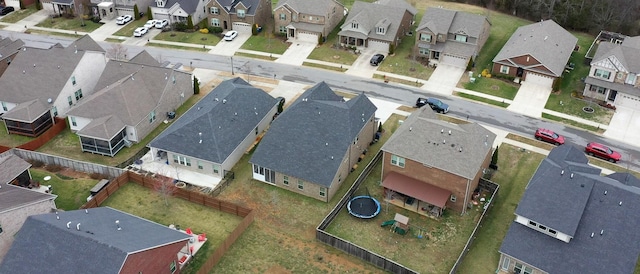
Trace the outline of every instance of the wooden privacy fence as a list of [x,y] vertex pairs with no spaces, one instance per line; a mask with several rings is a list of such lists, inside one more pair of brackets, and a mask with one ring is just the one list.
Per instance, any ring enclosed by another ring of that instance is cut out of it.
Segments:
[[95,173],[104,175],[113,178],[120,176],[125,172],[123,169],[87,162],[74,160],[67,158],[33,151],[15,148],[11,151],[21,158],[28,161],[40,161],[47,165],[58,165],[70,168],[74,170],[90,174]]
[[351,198],[373,169],[376,164],[382,160],[382,151],[379,151],[370,163],[365,167],[363,171],[358,177],[352,186],[327,216],[323,220],[316,229],[316,239],[321,242],[343,251],[351,255],[359,258],[380,268],[393,273],[406,274],[418,273],[402,265],[350,242],[333,235],[325,231],[325,230],[338,214],[346,205]]
[[[41,135],[28,142],[21,145],[17,147],[22,149],[34,151],[36,150],[56,136],[61,132],[67,127],[66,120],[58,117],[54,117],[55,124]],[[11,147],[1,146],[0,144],[0,153],[6,152],[11,149]]]
[[[179,198],[211,208],[242,217],[244,218],[240,223],[231,233],[205,262],[197,272],[199,274],[209,273],[222,258],[226,252],[253,222],[255,213],[250,209],[207,195],[182,189],[176,189],[173,195]],[[91,200],[84,204],[81,208],[91,208],[100,206],[107,198],[118,190],[123,185],[129,182],[133,182],[148,188],[153,189],[155,185],[159,183],[160,179],[135,173],[126,171],[112,181]]]

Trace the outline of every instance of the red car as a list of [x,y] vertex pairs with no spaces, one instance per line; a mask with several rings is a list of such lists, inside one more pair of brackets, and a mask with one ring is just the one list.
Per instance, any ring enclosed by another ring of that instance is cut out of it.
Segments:
[[608,147],[604,145],[599,143],[591,142],[590,144],[589,142],[585,148],[585,151],[588,155],[598,157],[614,163],[621,160],[621,154],[612,150]]
[[564,144],[565,140],[564,137],[552,131],[547,129],[540,128],[536,130],[535,134],[535,138],[540,141],[543,141],[555,144],[556,145],[560,145]]

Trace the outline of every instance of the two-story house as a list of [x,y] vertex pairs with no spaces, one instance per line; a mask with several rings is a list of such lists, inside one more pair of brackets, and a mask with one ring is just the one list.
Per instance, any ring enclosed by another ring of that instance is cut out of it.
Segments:
[[85,35],[65,48],[57,45],[49,49],[43,49],[23,47],[21,51],[17,54],[0,79],[0,113],[5,122],[7,130],[10,134],[17,134],[35,137],[41,134],[53,125],[55,116],[65,117],[68,110],[92,92],[107,62],[104,51],[89,35]]
[[347,101],[333,91],[325,82],[321,82],[306,91],[281,114],[276,118],[256,149],[250,161],[253,167],[253,179],[325,202],[329,202],[373,140],[376,128],[375,112],[377,108],[363,93]]
[[616,173],[606,176],[601,176],[601,169],[588,165],[588,159],[582,151],[574,146],[565,144],[554,148],[542,162],[529,182],[523,195],[515,211],[515,220],[510,226],[499,250],[501,254],[497,273],[524,273],[531,274],[554,273],[634,273],[640,252],[640,229],[640,220],[637,216],[640,206],[640,180],[627,173]]
[[333,29],[338,25],[345,15],[345,10],[344,5],[335,0],[316,0],[312,1],[298,0],[280,0],[274,10],[274,16],[275,32],[280,33],[290,39],[296,39],[316,43],[318,42],[319,38],[326,38]]
[[10,64],[17,54],[25,45],[23,41],[19,39],[13,40],[8,37],[0,40],[0,77]]
[[593,59],[590,63],[591,67],[585,82],[586,83],[583,95],[612,105],[626,107],[636,110],[640,110],[640,73],[640,36],[627,37],[620,43],[605,41],[600,42]]
[[126,145],[140,142],[154,129],[167,118],[169,112],[173,112],[193,95],[193,83],[191,74],[171,68],[161,66],[159,62],[152,58],[145,50],[127,62],[112,61],[108,63],[95,87],[96,91],[67,112],[70,129],[78,135],[83,151],[112,157]]
[[187,23],[188,17],[191,16],[192,24],[195,25],[208,18],[207,10],[207,6],[210,5],[211,0],[155,0],[151,5],[151,10],[154,19],[165,19],[169,20],[170,24],[176,23],[178,22]]
[[358,1],[355,2],[344,23],[341,27],[341,31],[338,33],[341,45],[354,47],[362,49],[367,48],[386,53],[390,52],[390,46],[397,47],[401,40],[409,31],[415,15],[417,11],[407,3],[404,5],[397,3],[405,1],[399,0],[397,1],[386,1],[382,3],[377,2],[373,3]]
[[455,124],[440,120],[434,112],[428,107],[423,107],[410,115],[383,146],[382,185],[385,192],[385,199],[391,203],[423,215],[437,217],[441,216],[445,209],[451,209],[459,213],[465,213],[472,202],[472,196],[479,183],[480,179],[489,165],[493,150],[493,145],[496,135],[487,129],[476,123]]
[[212,0],[207,6],[210,25],[213,26],[222,28],[224,31],[229,30],[235,30],[244,33],[251,33],[253,25],[262,26],[266,25],[272,14],[272,2],[269,0],[242,0],[238,1],[234,0]]
[[428,59],[430,65],[445,64],[461,67],[466,67],[470,58],[476,58],[489,36],[491,24],[485,16],[475,14],[436,7],[433,7],[426,10],[416,30],[416,42],[413,49],[414,55]]

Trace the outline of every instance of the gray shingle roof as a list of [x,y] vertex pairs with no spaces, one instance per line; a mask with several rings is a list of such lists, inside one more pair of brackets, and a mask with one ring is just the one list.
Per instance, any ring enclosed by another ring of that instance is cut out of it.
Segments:
[[34,121],[48,111],[50,107],[41,100],[37,99],[21,103],[4,114],[2,118],[21,121],[29,123]]
[[0,155],[0,185],[8,183],[14,179],[31,166],[30,164],[19,157],[10,153],[5,153]]
[[[175,5],[177,3],[179,4],[182,9],[190,15],[193,15],[197,7],[200,0],[167,0],[166,4],[165,4],[164,8],[168,9]],[[154,1],[150,4],[154,7],[157,7],[157,2]]]
[[21,39],[13,40],[7,37],[1,40],[0,41],[0,59],[3,59],[17,52],[24,46],[24,42]]
[[275,171],[326,187],[330,187],[342,160],[352,142],[369,120],[374,117],[376,107],[363,93],[346,102],[339,96],[335,94],[325,82],[321,82],[306,91],[274,121],[255,151],[250,162]]
[[468,179],[473,179],[481,168],[486,155],[492,152],[493,143],[496,135],[480,125],[475,123],[463,124],[454,124],[439,120],[429,107],[423,107],[410,115],[383,146],[383,151],[403,157]]
[[[512,223],[499,251],[549,273],[633,273],[640,250],[640,229],[640,218],[636,218],[640,205],[640,190],[637,185],[637,179],[626,180],[636,182],[632,184],[617,181],[621,178],[626,178],[631,175],[624,173],[615,173],[604,178],[593,172],[586,173],[574,172],[574,179],[569,178],[573,167],[573,163],[562,163],[548,157],[541,164],[531,180],[527,189],[518,206],[516,213],[553,229],[557,228],[544,222],[551,221],[556,226],[573,228],[573,237],[568,243],[564,242],[515,222]],[[570,145],[562,145],[551,151],[550,156],[559,150],[569,158],[582,151]],[[565,174],[561,175],[562,166],[565,166]],[[591,167],[599,173],[600,169]]]
[[224,81],[203,98],[157,137],[150,142],[148,146],[217,163],[223,163],[248,135],[254,134],[254,130],[264,118],[270,118],[265,116],[278,105],[278,101],[262,90],[252,86],[240,78],[236,78]]
[[[0,213],[6,212],[32,204],[48,200],[53,200],[58,196],[54,195],[40,192],[17,186],[2,183],[0,189]],[[0,271],[0,273],[6,273],[1,271]]]
[[487,17],[481,15],[433,7],[428,9],[427,9],[421,20],[416,31],[417,32],[427,29],[436,35],[438,34],[457,33],[462,32],[471,37],[475,37],[477,38],[482,34],[484,25],[487,20]]
[[340,6],[344,6],[340,2],[333,0],[316,0],[312,1],[304,0],[280,0],[274,9],[275,10],[279,8],[284,5],[286,5],[299,13],[321,16],[326,16],[327,14],[331,14],[333,5],[337,4]]
[[[349,28],[353,22],[358,23],[359,29],[363,29],[365,33],[361,34],[369,38],[393,42],[400,27],[400,24],[404,15],[407,10],[405,7],[395,6],[387,6],[379,4],[356,1],[352,7],[344,23],[340,28]],[[338,35],[347,36],[350,34],[354,34],[354,31],[346,30],[338,32]],[[378,34],[375,29],[379,26],[386,29],[385,34]],[[360,37],[356,32],[354,37]]]
[[411,14],[415,16],[418,12],[418,10],[409,3],[403,0],[379,0],[374,2],[374,3],[387,6],[395,6],[404,8],[404,9],[409,11]]
[[622,44],[616,44],[609,42],[600,42],[597,50],[591,63],[595,63],[613,56],[621,62],[625,69],[637,74],[640,73],[640,35],[635,37],[629,37],[624,40]]
[[[59,221],[54,214],[42,214],[28,217],[21,229],[17,234],[14,242],[0,266],[0,273],[119,273],[121,267],[129,254],[140,252],[149,249],[180,242],[186,243],[190,236],[182,232],[167,227],[108,207],[90,208],[86,214],[84,210],[64,211],[58,212]],[[117,230],[116,220],[118,219],[121,230]],[[71,229],[67,228],[67,222],[71,222]],[[80,224],[80,231],[76,230],[76,224]]]
[[577,42],[577,38],[563,28],[552,20],[547,20],[520,27],[517,29],[493,60],[493,62],[499,62],[508,59],[526,55],[530,55],[537,60],[557,77],[561,76]]
[[153,66],[159,66],[162,64],[150,55],[146,50],[142,50],[142,51],[129,60],[129,63],[133,63],[142,65]]
[[237,6],[241,3],[248,9],[244,12],[248,15],[255,15],[255,14],[260,3],[260,0],[216,0],[220,5],[226,9],[228,13],[236,13],[236,6]]

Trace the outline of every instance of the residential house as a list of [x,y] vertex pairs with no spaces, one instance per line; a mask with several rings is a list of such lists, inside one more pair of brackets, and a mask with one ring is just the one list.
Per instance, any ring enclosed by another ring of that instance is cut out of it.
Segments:
[[34,0],[1,0],[0,3],[3,6],[12,6],[17,11],[21,9],[21,3],[22,1],[22,6],[27,7],[31,5],[36,3],[36,1]]
[[63,211],[52,213],[29,216],[16,236],[14,242],[0,266],[0,273],[110,273],[180,273],[178,262],[178,254],[189,242],[191,235],[145,219],[108,207],[99,207],[83,210]]
[[274,10],[275,32],[280,33],[290,39],[296,39],[314,43],[318,43],[320,38],[325,39],[345,16],[345,6],[336,0],[317,0],[313,1],[297,0],[280,0]]
[[210,25],[215,27],[219,27],[223,29],[223,31],[230,30],[235,30],[242,33],[252,33],[252,25],[265,26],[272,16],[272,2],[269,0],[212,0],[207,6]]
[[455,124],[440,120],[429,107],[423,107],[410,115],[383,146],[382,185],[385,191],[385,199],[395,205],[429,216],[440,217],[446,208],[464,214],[472,204],[472,196],[491,161],[493,145],[496,135],[487,129],[476,123]]
[[375,116],[376,107],[363,93],[347,101],[337,94],[324,82],[320,82],[300,95],[273,123],[262,139],[249,162],[253,165],[253,179],[326,202],[330,201],[349,173],[354,169],[374,138],[377,127]]
[[155,159],[159,155],[171,165],[179,165],[181,169],[187,169],[222,178],[238,161],[258,138],[261,133],[268,127],[277,111],[278,101],[263,90],[252,86],[240,77],[224,81],[192,107],[175,122],[148,144]]
[[486,17],[481,15],[435,7],[427,9],[420,22],[416,30],[416,42],[413,49],[416,56],[428,59],[430,65],[445,64],[461,67],[466,67],[470,59],[476,59],[479,53],[489,36],[491,24]]
[[[104,21],[115,19],[116,17],[124,15],[130,15],[135,18],[134,6],[137,6],[139,12],[146,12],[148,7],[153,4],[153,0],[90,0],[88,5],[86,6],[92,16],[100,18]],[[70,1],[68,0],[54,0],[57,1]],[[41,0],[44,1],[55,1],[53,0]]]
[[25,186],[29,185],[31,179],[31,175],[29,169],[32,165],[9,151],[2,154],[0,154],[0,185],[11,184],[21,186]]
[[88,34],[64,48],[58,45],[48,49],[41,49],[24,47],[15,57],[0,78],[0,113],[5,121],[8,133],[37,137],[53,125],[55,116],[65,117],[68,110],[92,92],[107,62],[104,51]]
[[[355,47],[360,49],[367,48],[386,53],[391,51],[390,46],[397,47],[403,38],[410,30],[415,15],[418,11],[402,0],[396,0],[394,1],[385,1],[382,3],[372,3],[357,1],[354,3],[344,23],[341,27],[341,31],[338,33],[341,45]],[[404,3],[404,5],[396,3]]]
[[152,58],[145,50],[128,62],[112,61],[108,63],[95,87],[95,93],[77,104],[68,113],[68,121],[71,130],[77,134],[81,143],[82,151],[114,157],[125,145],[140,142],[154,129],[167,118],[168,112],[174,112],[185,101],[193,95],[192,77],[190,73],[185,72],[163,66]]
[[593,98],[615,106],[619,106],[628,107],[636,110],[640,110],[640,72],[640,36],[627,37],[621,42],[600,41],[593,59],[589,73],[585,80],[586,85],[583,94],[586,97]]
[[8,37],[0,40],[0,77],[10,64],[17,54],[25,45],[23,41],[19,39],[13,40]]
[[542,86],[551,88],[555,80],[561,76],[577,43],[577,38],[552,20],[547,20],[520,27],[514,33],[493,60],[493,66],[492,70],[494,74],[502,74],[519,78],[522,80]]
[[65,15],[74,14],[76,7],[74,0],[41,0],[41,4],[43,9],[53,16],[61,16]]
[[197,25],[203,20],[208,19],[207,8],[210,4],[211,0],[155,0],[155,2],[151,4],[151,10],[154,19],[167,19],[171,24],[179,22],[188,24],[188,17],[191,16],[192,24]]
[[601,169],[590,166],[587,158],[581,150],[571,145],[566,144],[554,148],[540,164],[530,181],[515,211],[515,220],[510,226],[499,250],[501,254],[497,273],[634,273],[640,252],[640,229],[640,219],[636,216],[640,208],[640,180],[627,173],[616,173],[606,176],[601,176]]

